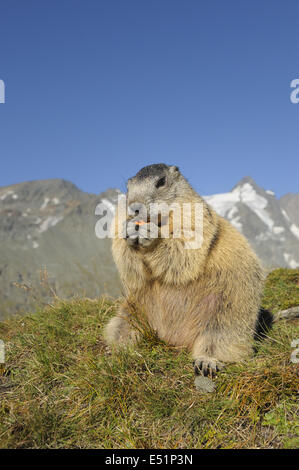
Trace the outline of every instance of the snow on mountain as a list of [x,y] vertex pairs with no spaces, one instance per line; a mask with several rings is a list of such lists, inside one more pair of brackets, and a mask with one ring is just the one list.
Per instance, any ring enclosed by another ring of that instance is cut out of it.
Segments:
[[290,229],[295,236],[296,237],[299,239],[299,227],[298,227],[294,224],[293,223],[290,227]]
[[[294,210],[294,203],[290,199],[284,200],[284,209],[276,197],[274,192],[270,190],[264,190],[257,185],[251,177],[245,177],[230,192],[208,196],[204,196],[204,198],[218,214],[227,219],[242,233],[245,235],[266,266],[283,266],[293,268],[299,267],[299,228],[293,219],[293,214],[299,212]],[[288,206],[292,209],[287,212]],[[297,198],[298,195],[292,195]]]
[[287,220],[292,222],[291,229],[291,230],[296,237],[299,238],[299,194],[295,194],[289,193],[285,195],[280,199],[280,204],[282,208],[284,216],[285,216]]

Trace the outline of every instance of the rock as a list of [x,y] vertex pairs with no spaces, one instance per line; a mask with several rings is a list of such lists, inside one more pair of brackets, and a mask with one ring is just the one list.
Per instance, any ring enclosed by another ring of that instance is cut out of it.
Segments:
[[283,319],[292,319],[299,318],[299,306],[295,307],[294,307],[284,310],[282,310],[278,312],[274,315],[274,321],[277,321]]
[[204,393],[211,393],[215,391],[216,386],[215,382],[207,377],[205,377],[201,375],[197,375],[195,378],[195,381],[194,381],[196,389]]

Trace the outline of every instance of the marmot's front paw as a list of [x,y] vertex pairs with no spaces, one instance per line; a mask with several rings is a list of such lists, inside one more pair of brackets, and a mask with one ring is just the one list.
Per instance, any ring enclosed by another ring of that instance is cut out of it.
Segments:
[[154,243],[155,243],[158,237],[158,233],[157,226],[151,222],[138,225],[134,219],[133,219],[127,223],[127,234],[126,239],[127,243],[131,246],[135,246],[148,247]]
[[201,375],[213,377],[224,367],[224,364],[214,358],[204,357],[200,357],[193,362],[194,367],[194,371],[196,375],[203,374]]

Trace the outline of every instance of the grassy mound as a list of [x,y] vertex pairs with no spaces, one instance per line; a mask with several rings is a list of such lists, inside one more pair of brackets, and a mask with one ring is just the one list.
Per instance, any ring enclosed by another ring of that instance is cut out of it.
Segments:
[[[276,323],[266,339],[258,345],[257,354],[244,365],[230,365],[217,379],[217,391],[213,394],[202,394],[195,389],[192,364],[188,353],[170,347],[152,338],[143,341],[135,348],[116,353],[108,350],[101,338],[102,327],[114,313],[116,304],[104,299],[94,301],[86,300],[59,301],[33,314],[0,323],[0,337],[6,344],[6,369],[0,380],[0,447],[11,448],[228,448],[284,448],[299,447],[298,432],[298,407],[296,400],[299,384],[298,365],[289,361],[292,351],[291,342],[299,336],[299,321],[281,321]],[[275,311],[299,304],[299,270],[276,270],[268,276],[263,305]]]

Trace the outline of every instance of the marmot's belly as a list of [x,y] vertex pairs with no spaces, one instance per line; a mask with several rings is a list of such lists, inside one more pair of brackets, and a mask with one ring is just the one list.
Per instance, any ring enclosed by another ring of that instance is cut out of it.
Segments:
[[190,284],[185,287],[177,287],[167,286],[156,283],[151,286],[142,300],[143,309],[147,316],[151,326],[157,333],[159,338],[172,345],[181,347],[191,348],[198,334],[203,330],[207,317],[208,311],[207,307],[211,305],[212,298],[204,300],[200,291],[198,283]]

